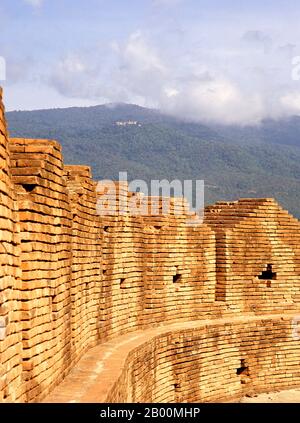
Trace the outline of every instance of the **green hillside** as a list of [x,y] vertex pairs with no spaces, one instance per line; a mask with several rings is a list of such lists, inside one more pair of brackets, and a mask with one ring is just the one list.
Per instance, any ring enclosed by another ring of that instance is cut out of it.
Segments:
[[[274,197],[286,208],[300,218],[300,118],[293,118],[279,122],[273,121],[264,121],[260,127],[238,127],[210,126],[187,122],[161,114],[157,111],[131,105],[85,107],[75,108],[46,110],[27,112],[11,112],[7,114],[11,136],[38,137],[56,139],[62,144],[65,162],[71,164],[87,164],[92,166],[94,179],[112,178],[117,179],[119,171],[127,171],[130,179],[143,179],[147,181],[151,179],[204,179],[206,186],[205,195],[207,204],[220,200],[230,200],[242,197]],[[132,120],[138,123],[119,127],[115,122],[126,122]]]

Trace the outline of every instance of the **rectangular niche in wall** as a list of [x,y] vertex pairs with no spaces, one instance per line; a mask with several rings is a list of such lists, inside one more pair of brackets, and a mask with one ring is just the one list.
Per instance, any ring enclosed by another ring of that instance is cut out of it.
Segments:
[[277,275],[273,270],[272,264],[267,264],[266,270],[264,271],[259,275],[258,274],[258,279],[263,280],[269,281],[273,280],[276,280]]
[[32,193],[37,186],[36,184],[22,184],[23,189],[28,193]]
[[176,284],[181,284],[182,280],[182,275],[178,273],[176,273],[173,277],[173,283]]
[[239,368],[237,368],[236,373],[239,377],[240,375],[240,380],[241,384],[243,384],[247,383],[247,380],[249,376],[249,368],[246,363],[246,361],[245,359],[241,359],[241,363]]
[[176,268],[176,272],[172,277],[173,285],[175,292],[179,292],[181,290],[182,282],[182,275],[180,271],[179,271],[177,267]]
[[120,281],[120,289],[125,289],[127,287],[126,284],[127,280],[126,282],[126,278],[121,278]]

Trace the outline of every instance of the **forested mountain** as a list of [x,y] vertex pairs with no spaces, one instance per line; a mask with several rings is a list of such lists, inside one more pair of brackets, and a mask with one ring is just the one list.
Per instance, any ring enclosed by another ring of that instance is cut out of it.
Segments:
[[130,179],[143,179],[147,181],[151,179],[204,179],[206,184],[205,195],[207,204],[223,199],[229,200],[241,197],[274,197],[294,214],[300,218],[300,117],[295,117],[279,121],[265,120],[261,125],[244,127],[199,124],[164,115],[158,111],[127,104],[119,105],[106,105],[91,107],[11,112],[7,113],[11,136],[55,139],[62,143],[65,162],[69,164],[87,164],[92,166],[94,179],[117,178],[119,171],[127,171]]

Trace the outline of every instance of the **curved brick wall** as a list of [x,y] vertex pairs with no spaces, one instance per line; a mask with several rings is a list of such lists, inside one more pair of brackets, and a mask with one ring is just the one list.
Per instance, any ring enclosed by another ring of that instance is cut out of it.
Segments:
[[[198,319],[201,313],[213,314],[215,283],[215,252],[214,235],[211,229],[204,225],[194,228],[186,227],[184,215],[136,216],[129,215],[99,217],[96,211],[97,196],[96,185],[91,179],[89,168],[82,166],[63,166],[60,144],[54,141],[35,139],[10,139],[6,157],[7,179],[15,196],[11,207],[16,207],[18,224],[16,247],[17,255],[16,270],[20,282],[11,277],[11,285],[21,290],[13,311],[20,309],[14,329],[19,335],[12,344],[22,378],[9,383],[10,368],[2,372],[10,393],[2,395],[5,401],[33,401],[42,398],[60,382],[88,348],[107,339],[138,329],[170,321]],[[127,186],[119,187],[125,197],[129,195]],[[8,336],[8,320],[4,324],[6,340]],[[4,341],[3,350],[7,355],[8,349]]]
[[299,364],[300,342],[292,337],[291,324],[291,317],[274,317],[265,318],[239,319],[235,318],[224,321],[198,323],[192,328],[174,330],[158,336],[135,348],[129,353],[124,366],[110,391],[105,393],[105,387],[99,400],[109,402],[213,402],[235,400],[247,394],[270,391],[300,385],[300,373]]
[[[234,203],[221,203],[207,209],[205,223],[192,227],[185,224],[188,214],[182,199],[172,199],[170,212],[154,216],[148,207],[155,203],[161,210],[161,199],[136,195],[128,192],[127,184],[115,183],[121,207],[122,198],[143,202],[147,209],[146,215],[131,214],[127,208],[124,213],[99,216],[96,210],[103,186],[92,181],[90,170],[87,166],[64,166],[61,147],[56,141],[29,139],[8,139],[3,107],[0,99],[0,291],[0,401],[39,401],[59,384],[89,348],[132,332],[174,322],[195,321],[241,315],[252,316],[275,313],[297,312],[299,308],[300,268],[300,222],[280,208],[274,200],[244,200]],[[273,265],[274,280],[259,279],[259,275],[266,271],[268,265]],[[160,382],[158,369],[156,386]],[[138,379],[132,386],[138,386]]]

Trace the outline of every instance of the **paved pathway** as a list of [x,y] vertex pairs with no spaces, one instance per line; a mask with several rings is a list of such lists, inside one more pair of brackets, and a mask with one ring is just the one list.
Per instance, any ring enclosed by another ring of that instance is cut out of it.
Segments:
[[[162,325],[152,329],[140,330],[132,332],[101,344],[88,350],[78,362],[66,377],[43,401],[53,403],[83,403],[87,402],[98,403],[105,402],[108,393],[121,373],[124,364],[129,352],[154,337],[172,331],[196,328],[200,327],[225,323],[242,322],[246,322],[258,320],[283,317],[282,314],[278,315],[274,314],[272,315],[235,317],[210,320],[202,320],[187,322],[180,322],[167,325]],[[287,313],[284,317],[288,317]]]
[[245,397],[239,402],[244,403],[300,403],[300,389],[292,389],[290,390],[286,390],[278,392],[261,394],[251,397]]

